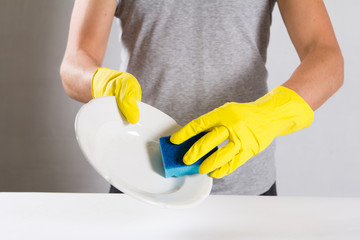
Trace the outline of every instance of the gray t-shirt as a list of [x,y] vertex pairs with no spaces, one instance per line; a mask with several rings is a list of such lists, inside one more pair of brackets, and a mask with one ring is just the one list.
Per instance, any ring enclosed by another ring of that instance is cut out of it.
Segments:
[[[118,7],[115,15],[120,19],[121,33],[121,64],[120,71],[125,71],[134,75],[138,80],[142,88],[142,101],[159,109],[174,118],[180,125],[184,125],[190,121],[228,102],[246,102],[253,101],[267,93],[267,71],[265,66],[272,11],[276,0],[118,0]],[[268,148],[252,158],[232,173],[220,179],[214,179],[212,194],[229,194],[258,195],[268,190],[275,181],[275,163],[274,156],[275,146],[273,142]]]

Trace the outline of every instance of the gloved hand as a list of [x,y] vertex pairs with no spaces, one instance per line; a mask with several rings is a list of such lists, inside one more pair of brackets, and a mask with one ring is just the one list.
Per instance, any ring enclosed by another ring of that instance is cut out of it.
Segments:
[[184,163],[189,165],[193,163],[228,138],[228,143],[204,160],[199,169],[200,174],[205,174],[211,172],[210,177],[221,178],[230,173],[243,164],[250,158],[268,147],[275,137],[285,135],[307,127],[311,124],[314,116],[314,112],[306,102],[294,91],[282,86],[277,87],[267,94],[253,102],[247,103],[228,103],[190,122],[177,132],[172,135],[170,141],[175,144],[179,144],[201,132],[206,131],[210,131],[200,139],[188,150],[183,159]]
[[103,67],[97,69],[93,76],[92,81],[91,89],[93,98],[105,96],[115,96],[119,108],[126,118],[130,123],[134,124],[139,121],[140,115],[139,109],[137,105],[136,100],[141,102],[141,89],[140,85],[135,77],[129,73],[113,70]]

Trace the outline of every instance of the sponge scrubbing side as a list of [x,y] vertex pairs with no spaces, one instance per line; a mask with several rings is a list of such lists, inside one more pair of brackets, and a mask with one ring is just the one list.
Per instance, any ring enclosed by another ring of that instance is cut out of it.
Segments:
[[170,136],[166,137],[160,137],[160,150],[164,168],[165,172],[165,178],[172,177],[178,177],[184,175],[189,175],[199,173],[199,167],[202,162],[210,155],[218,149],[216,147],[208,153],[193,164],[191,165],[187,165],[183,163],[183,157],[186,153],[196,141],[206,134],[206,131],[199,134],[178,145],[176,145],[170,142]]

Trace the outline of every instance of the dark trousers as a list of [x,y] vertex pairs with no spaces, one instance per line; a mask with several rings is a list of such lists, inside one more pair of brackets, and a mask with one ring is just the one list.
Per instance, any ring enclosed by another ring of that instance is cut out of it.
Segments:
[[[259,195],[262,196],[277,196],[276,183],[276,181],[270,188],[269,190]],[[109,193],[124,193],[122,192],[113,186],[111,185]]]

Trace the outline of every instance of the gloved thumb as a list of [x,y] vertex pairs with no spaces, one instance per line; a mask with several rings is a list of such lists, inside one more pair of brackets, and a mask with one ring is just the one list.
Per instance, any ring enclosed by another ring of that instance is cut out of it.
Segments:
[[140,118],[140,113],[137,102],[135,101],[141,101],[141,95],[142,97],[141,89],[140,85],[136,79],[136,78],[131,75],[131,77],[123,80],[122,84],[117,84],[122,87],[119,90],[119,94],[116,95],[116,99],[121,112],[123,113],[126,118],[130,123],[134,124],[138,122]]
[[120,110],[124,115],[129,122],[129,123],[134,124],[138,122],[140,118],[140,112],[135,98],[133,97],[125,97],[121,103],[118,102],[118,105]]

